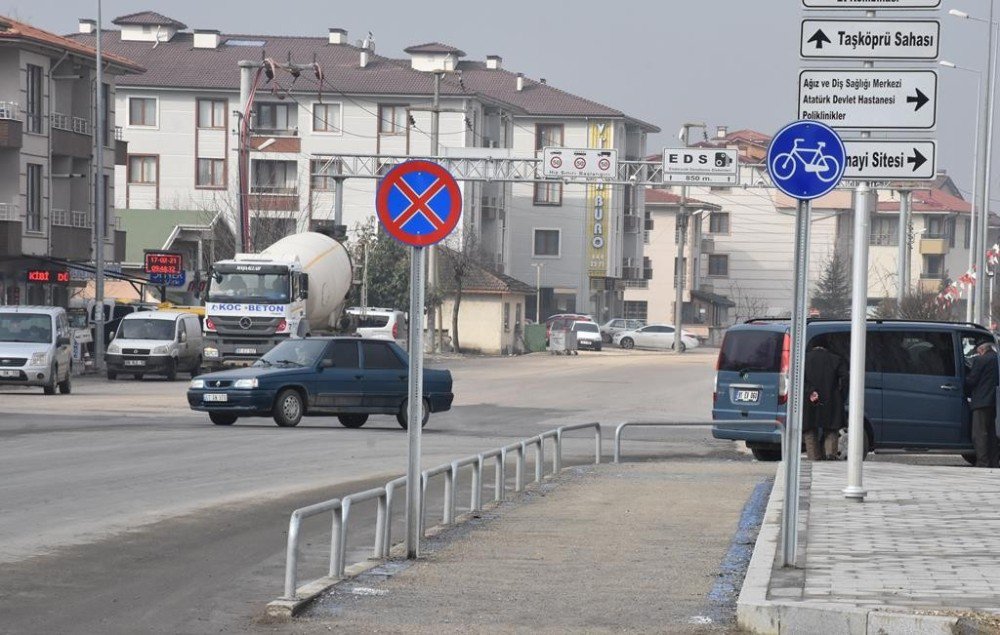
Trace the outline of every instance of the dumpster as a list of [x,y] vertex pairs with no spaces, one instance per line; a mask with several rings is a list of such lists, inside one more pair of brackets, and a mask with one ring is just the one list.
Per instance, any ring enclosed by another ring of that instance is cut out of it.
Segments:
[[578,354],[577,347],[576,333],[571,330],[560,330],[551,330],[549,341],[549,352],[552,354]]
[[546,350],[546,325],[542,323],[540,324],[530,324],[526,326],[525,331],[526,348],[530,352],[540,352]]

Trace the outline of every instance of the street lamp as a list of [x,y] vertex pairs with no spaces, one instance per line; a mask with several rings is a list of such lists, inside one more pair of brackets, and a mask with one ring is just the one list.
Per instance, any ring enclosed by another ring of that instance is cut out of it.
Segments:
[[[969,221],[971,225],[968,265],[968,270],[972,270],[977,264],[976,255],[979,242],[979,222],[976,216],[984,214],[984,210],[980,208],[973,202]],[[982,95],[982,71],[961,66],[946,60],[940,60],[939,65],[948,68],[975,74],[977,78],[977,103],[981,103]],[[966,322],[974,322],[973,304],[972,300],[976,292],[974,287],[966,303]],[[974,131],[974,139],[979,133],[980,113],[977,109]],[[973,163],[973,174],[975,179],[978,165],[978,156],[974,156]],[[967,19],[968,15],[953,9],[950,13]]]
[[541,278],[541,270],[545,263],[532,263],[532,265],[536,270],[536,324],[541,322],[540,317],[540,306],[541,288],[540,284]]

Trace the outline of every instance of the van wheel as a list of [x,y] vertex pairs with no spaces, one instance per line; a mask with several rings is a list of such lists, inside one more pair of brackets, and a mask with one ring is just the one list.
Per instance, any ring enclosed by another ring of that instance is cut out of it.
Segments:
[[72,387],[71,382],[71,369],[67,369],[66,379],[58,384],[59,392],[64,395],[71,394]]
[[682,353],[684,353],[687,349],[686,344],[682,341],[680,342],[679,342],[677,350]]
[[977,458],[975,453],[965,453],[961,455],[964,460],[969,464],[975,467]]
[[757,461],[766,462],[771,462],[780,461],[782,457],[781,448],[765,448],[755,447],[750,449],[753,456]]
[[117,378],[117,374],[115,371],[109,370],[107,372],[107,379],[110,381],[115,381]]
[[135,373],[134,375],[133,373],[133,378],[136,380],[143,380],[144,375],[141,373]]
[[346,414],[338,416],[338,420],[344,427],[353,428],[361,428],[367,421],[370,415],[366,414]]
[[624,349],[634,349],[634,339],[626,337],[620,341],[620,347]]
[[[836,460],[847,460],[848,456],[848,442],[849,436],[847,428],[841,428],[838,432],[839,436],[836,456]],[[872,449],[871,434],[865,429],[865,439],[862,460],[865,460]]]
[[168,361],[166,373],[166,377],[167,381],[174,382],[177,378],[177,361],[172,358]]
[[215,412],[209,413],[209,417],[213,424],[223,426],[231,425],[236,422],[238,417],[232,414]]
[[[408,416],[408,400],[404,400],[396,417],[401,428],[406,429],[408,428],[407,420]],[[423,400],[422,419],[422,423],[421,427],[425,427],[428,423],[430,411],[430,406],[429,401],[425,398]]]
[[300,422],[303,414],[303,401],[301,396],[295,389],[284,389],[279,394],[275,401],[272,412],[273,417],[278,426],[283,427],[294,427]]
[[43,393],[46,395],[53,395],[56,393],[57,381],[57,367],[58,366],[54,365],[50,370],[50,378],[49,383],[43,386]]

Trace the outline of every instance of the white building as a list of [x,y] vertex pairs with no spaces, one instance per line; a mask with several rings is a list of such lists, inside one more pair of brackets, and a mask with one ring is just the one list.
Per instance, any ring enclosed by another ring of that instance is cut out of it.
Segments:
[[[123,132],[131,145],[127,164],[117,171],[117,203],[131,209],[195,209],[233,211],[237,208],[236,112],[240,105],[240,62],[274,58],[267,72],[274,76],[256,90],[250,158],[251,234],[262,234],[261,244],[319,221],[333,221],[339,155],[424,156],[431,154],[431,107],[435,73],[444,73],[440,86],[440,155],[535,156],[544,145],[617,148],[622,159],[644,155],[646,134],[657,129],[614,110],[503,69],[499,55],[482,61],[466,61],[461,50],[435,42],[406,48],[407,59],[377,55],[371,38],[351,45],[344,29],[330,29],[327,38],[224,34],[214,30],[193,30],[173,19],[148,11],[114,19],[119,28],[103,34],[107,50],[136,58],[149,72],[121,83],[117,108],[128,113]],[[607,313],[621,308],[623,277],[636,274],[642,255],[634,206],[623,191],[554,184],[526,185],[463,183],[464,223],[499,272],[534,281],[533,263],[542,263],[543,315],[563,309]],[[343,223],[349,230],[372,217],[376,180],[352,178],[343,182]],[[92,24],[84,20],[76,40],[93,43]],[[595,242],[595,213],[605,216],[597,227],[603,239]],[[281,67],[290,63],[300,70],[297,77]]]

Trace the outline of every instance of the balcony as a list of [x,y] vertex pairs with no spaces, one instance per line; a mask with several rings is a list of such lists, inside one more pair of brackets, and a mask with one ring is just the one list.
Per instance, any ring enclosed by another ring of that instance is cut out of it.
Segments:
[[69,260],[87,260],[91,258],[91,250],[93,220],[87,212],[71,210],[52,209],[50,216],[52,256]]
[[22,123],[20,120],[20,113],[19,106],[16,102],[0,101],[0,150],[5,149],[20,149],[23,143],[22,136]]
[[298,187],[284,187],[265,185],[252,185],[251,190],[251,208],[258,211],[299,211],[300,201]]
[[943,236],[930,236],[926,235],[920,238],[919,251],[920,255],[944,255],[948,253],[949,249],[949,245],[948,238]]
[[637,215],[629,214],[624,215],[624,232],[627,234],[637,234],[643,228],[643,219]]
[[22,253],[21,239],[22,237],[22,221],[18,207],[12,204],[0,203],[0,255],[18,255]]
[[939,292],[944,280],[943,274],[922,273],[918,282],[918,290],[920,294],[935,294]]
[[93,150],[93,127],[90,121],[83,118],[57,113],[51,113],[50,120],[52,151],[53,155],[67,156],[75,158],[87,159],[91,157]]
[[297,136],[284,136],[287,135],[297,135],[297,131],[281,130],[271,131],[255,130],[254,135],[251,139],[251,149],[255,151],[271,153],[301,153],[301,139]]
[[626,279],[625,283],[626,289],[648,289],[649,285],[648,280],[636,280]]
[[124,138],[123,130],[121,126],[117,126],[114,128],[115,150],[115,165],[127,166],[128,152],[128,143]]

